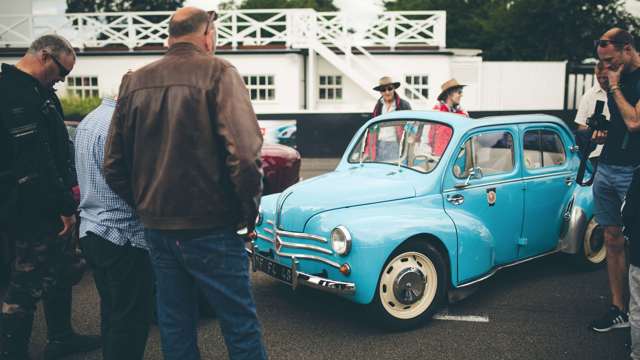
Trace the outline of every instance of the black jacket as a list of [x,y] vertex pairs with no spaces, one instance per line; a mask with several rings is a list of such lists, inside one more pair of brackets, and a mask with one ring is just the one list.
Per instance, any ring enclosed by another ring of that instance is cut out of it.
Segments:
[[622,212],[625,236],[629,239],[630,245],[630,261],[632,265],[640,267],[640,166],[634,172],[633,179],[626,196]]
[[70,216],[75,212],[76,206],[70,189],[77,183],[70,170],[69,139],[63,119],[62,109],[59,101],[52,89],[43,88],[35,78],[10,65],[2,64],[2,71],[0,75],[0,223],[15,224],[24,220],[28,223],[41,219],[55,220],[61,215]]
[[[411,110],[411,106],[409,102],[401,98],[400,97],[396,92],[394,96],[396,104],[396,111],[403,110]],[[373,110],[372,117],[375,117],[381,114],[382,110],[382,100],[381,102],[382,97],[380,97],[376,103]]]

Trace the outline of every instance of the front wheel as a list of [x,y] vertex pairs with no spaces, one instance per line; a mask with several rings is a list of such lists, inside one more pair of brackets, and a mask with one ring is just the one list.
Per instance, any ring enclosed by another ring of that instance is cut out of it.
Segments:
[[403,330],[417,327],[432,317],[435,312],[442,304],[446,291],[446,266],[442,256],[438,250],[429,243],[412,242],[401,247],[392,253],[384,267],[379,279],[374,300],[370,306],[385,327],[395,330]]

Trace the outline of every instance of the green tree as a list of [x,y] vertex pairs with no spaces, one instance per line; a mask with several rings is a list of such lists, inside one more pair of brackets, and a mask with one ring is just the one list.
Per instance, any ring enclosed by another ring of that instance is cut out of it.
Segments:
[[624,10],[624,0],[399,0],[384,2],[387,10],[447,10],[447,47],[477,48],[482,49],[485,59],[494,60],[565,60],[578,61],[594,56],[593,41],[609,28],[616,26],[628,29],[637,37],[640,33],[640,21]]
[[138,11],[171,11],[175,10],[183,5],[184,0],[123,0],[119,1],[107,0],[66,0],[67,4],[67,13],[101,12],[115,12]]

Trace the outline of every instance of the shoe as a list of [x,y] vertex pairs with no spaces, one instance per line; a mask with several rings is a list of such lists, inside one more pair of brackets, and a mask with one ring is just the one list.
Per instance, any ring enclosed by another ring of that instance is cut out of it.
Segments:
[[607,332],[613,329],[622,328],[628,328],[629,326],[628,314],[622,311],[617,307],[615,305],[611,305],[609,311],[601,318],[592,322],[590,325],[591,329],[597,332]]
[[72,354],[89,352],[101,348],[102,344],[101,338],[99,336],[87,335],[80,335],[73,332],[71,336],[58,340],[49,340],[45,348],[44,355],[44,360],[55,360]]

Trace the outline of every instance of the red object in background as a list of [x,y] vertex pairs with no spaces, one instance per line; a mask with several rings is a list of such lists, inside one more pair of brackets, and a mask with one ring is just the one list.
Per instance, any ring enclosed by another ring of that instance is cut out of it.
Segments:
[[80,192],[79,185],[75,185],[71,190],[72,190],[72,194],[74,199],[76,203],[79,203],[80,201]]
[[264,181],[263,195],[281,192],[288,187],[298,182],[299,179],[301,160],[300,154],[294,149],[290,147],[282,145],[264,143],[261,151],[262,167],[264,175]]

